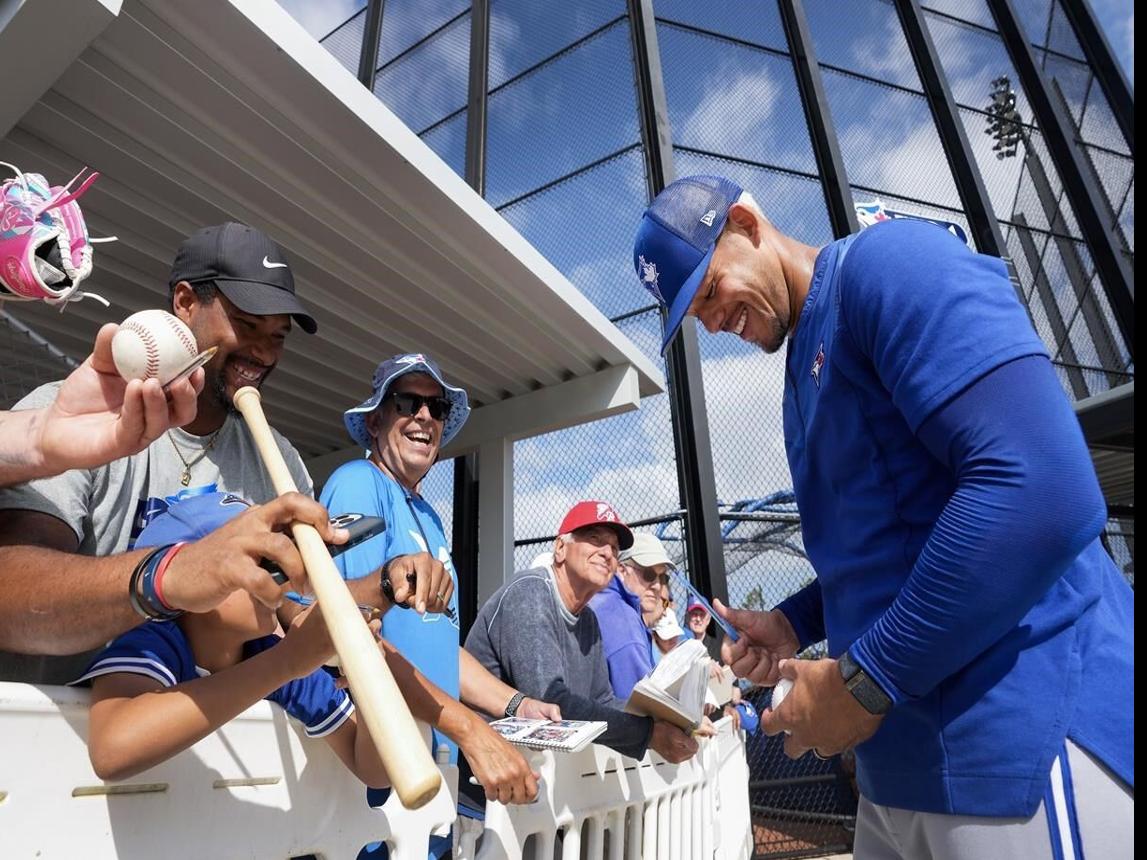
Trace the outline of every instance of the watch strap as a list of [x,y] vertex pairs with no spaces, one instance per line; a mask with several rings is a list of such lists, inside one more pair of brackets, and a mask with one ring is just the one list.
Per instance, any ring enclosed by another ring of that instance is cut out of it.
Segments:
[[511,698],[507,704],[503,714],[507,717],[511,717],[515,716],[518,709],[526,697],[524,693],[520,692],[516,692]]
[[879,715],[887,713],[892,707],[892,700],[876,681],[870,677],[852,657],[847,650],[837,661],[846,689],[870,714]]

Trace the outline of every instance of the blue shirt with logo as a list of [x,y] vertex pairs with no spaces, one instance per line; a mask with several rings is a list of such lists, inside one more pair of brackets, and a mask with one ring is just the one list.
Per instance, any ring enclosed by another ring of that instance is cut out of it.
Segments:
[[[457,619],[457,578],[440,519],[431,506],[420,496],[403,488],[368,459],[349,462],[334,472],[323,487],[320,500],[332,515],[354,513],[384,517],[387,529],[379,535],[335,557],[335,563],[346,580],[377,575],[381,565],[398,556],[428,551],[445,566],[456,586],[449,604]],[[381,635],[392,644],[431,681],[453,698],[460,697],[459,658],[460,634],[458,623],[442,613],[419,614],[412,609],[393,607],[383,615]],[[453,741],[434,730],[433,739],[434,751],[444,744],[451,750],[451,762],[456,761],[457,749]]]
[[589,605],[597,617],[601,634],[603,652],[606,659],[611,687],[616,697],[623,702],[628,698],[636,683],[653,669],[653,662],[651,633],[645,625],[641,612],[640,598],[627,590],[618,575],[614,575],[607,586],[590,600]]
[[[895,700],[874,737],[857,747],[858,779],[864,796],[878,804],[931,812],[995,816],[1030,816],[1043,796],[1052,762],[1068,736],[1133,786],[1133,596],[1097,538],[1106,513],[1080,431],[1000,260],[976,254],[940,228],[916,222],[895,220],[823,248],[785,360],[784,432],[806,549],[817,574],[814,584],[780,605],[805,646],[826,635],[832,657],[848,650]],[[967,425],[995,439],[1052,421],[1063,444],[1061,500],[1049,497],[1047,486],[1025,488],[1023,478],[1038,466],[1038,456],[990,465],[972,481],[957,481],[961,463],[945,462],[945,455],[973,450],[976,442],[954,433],[939,442],[929,437],[931,421],[993,379],[1004,380],[991,409],[967,413]],[[1019,406],[1028,381],[1041,386],[1037,407]],[[1045,546],[1071,546],[1066,558],[1043,558]],[[992,529],[994,522],[1009,522],[1015,536]],[[1017,406],[1009,413],[1008,384]]]

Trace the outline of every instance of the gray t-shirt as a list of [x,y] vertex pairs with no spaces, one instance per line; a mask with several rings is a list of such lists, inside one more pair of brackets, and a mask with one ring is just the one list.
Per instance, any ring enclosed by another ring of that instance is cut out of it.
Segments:
[[[176,428],[163,435],[142,452],[93,470],[73,470],[58,476],[0,489],[0,517],[8,510],[30,510],[52,515],[71,527],[79,540],[79,554],[102,557],[130,550],[143,528],[180,497],[216,491],[233,493],[257,504],[272,500],[276,494],[249,432],[239,415],[230,414],[216,436],[197,437]],[[65,683],[77,677],[94,652],[62,658],[31,657],[0,651],[0,679],[45,683]],[[313,496],[313,483],[297,452],[285,438],[273,431],[299,492]],[[59,387],[59,382],[41,386],[18,403],[15,409],[38,408],[51,403]],[[188,487],[180,483],[185,461],[191,462],[210,445],[210,449],[191,467]],[[61,619],[61,623],[83,624],[83,617]]]
[[558,592],[551,569],[540,568],[519,572],[483,605],[467,637],[464,647],[491,673],[529,697],[557,704],[566,719],[605,721],[610,725],[597,741],[637,760],[644,756],[652,731],[652,719],[623,713],[623,704],[613,697],[596,614],[588,606],[575,616],[567,609]]

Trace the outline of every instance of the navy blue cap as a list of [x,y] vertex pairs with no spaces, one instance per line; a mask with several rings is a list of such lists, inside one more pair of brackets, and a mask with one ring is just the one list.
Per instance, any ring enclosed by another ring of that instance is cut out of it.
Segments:
[[640,282],[668,311],[661,351],[665,351],[680,326],[706,272],[718,238],[723,230],[729,209],[741,196],[742,188],[730,180],[718,176],[696,175],[674,181],[659,194],[645,211],[637,233],[634,249],[634,266]]
[[220,492],[215,492],[187,497],[177,502],[150,522],[138,537],[135,546],[139,548],[193,541],[204,537],[248,509],[251,503],[236,495]]

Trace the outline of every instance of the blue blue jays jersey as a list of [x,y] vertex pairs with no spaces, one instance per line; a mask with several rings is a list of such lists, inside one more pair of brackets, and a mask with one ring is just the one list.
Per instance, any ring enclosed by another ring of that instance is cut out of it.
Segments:
[[[1012,361],[1046,354],[998,259],[974,253],[939,228],[906,220],[880,224],[821,249],[786,359],[783,414],[786,449],[801,517],[805,549],[817,574],[830,656],[839,656],[870,632],[902,591],[956,485],[952,472],[932,455],[915,435],[927,418],[978,379]],[[1127,780],[1132,772],[1131,709],[1112,705],[1110,719],[1090,720],[1076,709],[1081,702],[1105,703],[1113,686],[1130,684],[1133,610],[1130,593],[1096,538],[1047,594],[1037,596],[1019,625],[954,674],[934,679],[927,690],[889,690],[897,703],[874,736],[857,748],[858,778],[863,794],[874,803],[925,811],[983,815],[1014,815],[1034,811],[1053,758],[1068,735]],[[879,629],[884,653],[897,653],[896,636],[912,637],[912,631]],[[914,607],[917,625],[951,631],[923,607]],[[966,625],[977,625],[977,605],[948,607]]]
[[[398,556],[427,551],[446,567],[456,587],[449,604],[457,620],[457,578],[440,519],[429,504],[418,495],[408,492],[367,459],[346,463],[333,473],[324,486],[320,499],[331,514],[354,513],[383,517],[387,524],[384,532],[336,557],[335,562],[345,579],[378,576],[381,565]],[[381,635],[392,644],[428,678],[450,696],[458,698],[460,690],[459,673],[460,632],[457,621],[442,613],[419,614],[412,609],[393,607],[383,615]],[[445,736],[434,731],[434,750],[446,743],[456,761],[456,745]]]
[[[170,687],[202,677],[207,672],[198,668],[189,643],[179,626],[172,622],[152,622],[138,626],[117,638],[99,654],[83,674],[73,683],[82,684],[100,676],[123,673],[143,675],[157,681],[162,687]],[[265,698],[282,706],[288,714],[302,723],[308,736],[316,739],[337,730],[354,711],[354,706],[345,691],[337,689],[331,676],[320,668],[309,675],[291,680]],[[248,641],[244,647],[244,660],[273,646],[281,640],[273,635]]]

